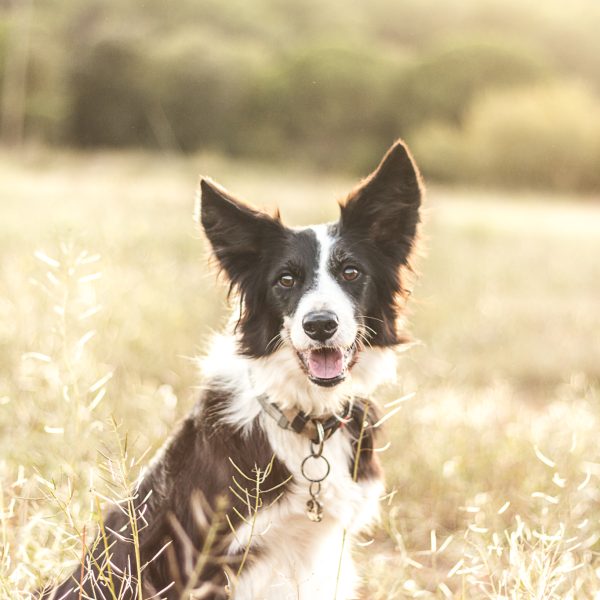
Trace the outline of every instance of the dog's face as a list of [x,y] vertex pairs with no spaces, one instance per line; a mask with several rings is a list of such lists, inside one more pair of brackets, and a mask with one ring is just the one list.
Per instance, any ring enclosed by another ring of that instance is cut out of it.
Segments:
[[340,218],[336,223],[293,229],[284,226],[278,217],[272,217],[253,209],[232,197],[226,191],[205,179],[201,183],[201,221],[217,261],[241,297],[241,315],[238,325],[243,353],[253,357],[263,357],[275,353],[284,345],[290,346],[298,357],[298,366],[315,385],[334,386],[343,381],[365,346],[393,346],[400,342],[396,328],[399,310],[397,302],[402,293],[401,269],[407,266],[415,241],[422,193],[419,174],[405,146],[398,141],[388,152],[376,170],[352,192],[341,206]]

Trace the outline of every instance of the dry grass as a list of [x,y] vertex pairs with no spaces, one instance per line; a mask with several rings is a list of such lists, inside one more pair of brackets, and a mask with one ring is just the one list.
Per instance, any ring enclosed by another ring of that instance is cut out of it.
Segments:
[[[429,251],[411,299],[412,331],[422,344],[400,358],[400,385],[381,394],[384,401],[417,392],[386,425],[390,447],[383,453],[391,495],[385,501],[384,525],[361,551],[366,598],[567,599],[600,597],[600,506],[599,390],[600,360],[600,206],[564,198],[516,197],[431,190],[427,231]],[[284,218],[299,225],[335,216],[334,198],[342,196],[352,182],[302,173],[283,174],[253,165],[230,164],[207,156],[179,160],[139,155],[52,156],[33,152],[23,163],[5,154],[0,159],[0,597],[17,599],[80,558],[83,537],[92,538],[107,499],[123,495],[138,475],[146,450],[156,448],[192,402],[197,376],[191,358],[204,347],[206,337],[226,316],[223,292],[216,287],[191,218],[193,192],[198,172],[206,173],[264,206],[281,205]]]

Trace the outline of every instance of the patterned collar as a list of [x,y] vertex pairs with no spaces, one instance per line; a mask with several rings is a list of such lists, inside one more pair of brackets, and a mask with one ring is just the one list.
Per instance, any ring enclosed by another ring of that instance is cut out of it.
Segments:
[[294,409],[281,409],[276,403],[270,402],[267,393],[259,395],[257,399],[266,413],[275,420],[278,426],[285,430],[289,430],[306,437],[314,443],[318,443],[319,439],[319,429],[322,428],[324,436],[324,440],[328,439],[341,427],[347,423],[351,414],[352,402],[346,402],[341,414],[330,413],[317,417],[308,415],[302,411]]

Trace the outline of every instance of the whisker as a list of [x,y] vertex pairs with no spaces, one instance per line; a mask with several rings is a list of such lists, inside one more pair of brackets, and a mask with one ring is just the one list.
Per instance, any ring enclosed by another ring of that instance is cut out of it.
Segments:
[[366,325],[364,325],[364,328],[374,335],[376,335],[376,330]]
[[372,344],[371,344],[369,339],[368,338],[362,330],[359,330],[357,334],[357,339],[361,344],[366,345],[371,348],[372,348]]
[[382,323],[384,323],[384,320],[374,317],[366,315],[362,315],[361,314],[357,315],[357,316],[364,319],[368,319],[378,321]]
[[266,346],[266,350],[268,351],[271,345],[275,342],[276,344],[274,348],[273,347],[273,351],[277,351],[283,342],[280,331],[274,336],[273,336]]

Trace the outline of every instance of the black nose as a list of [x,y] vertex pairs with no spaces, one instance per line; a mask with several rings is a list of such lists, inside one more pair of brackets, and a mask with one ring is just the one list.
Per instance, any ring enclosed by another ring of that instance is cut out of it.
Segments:
[[303,319],[302,323],[304,331],[311,339],[323,342],[328,339],[337,331],[338,325],[338,318],[333,312],[327,311],[316,311],[307,314]]

